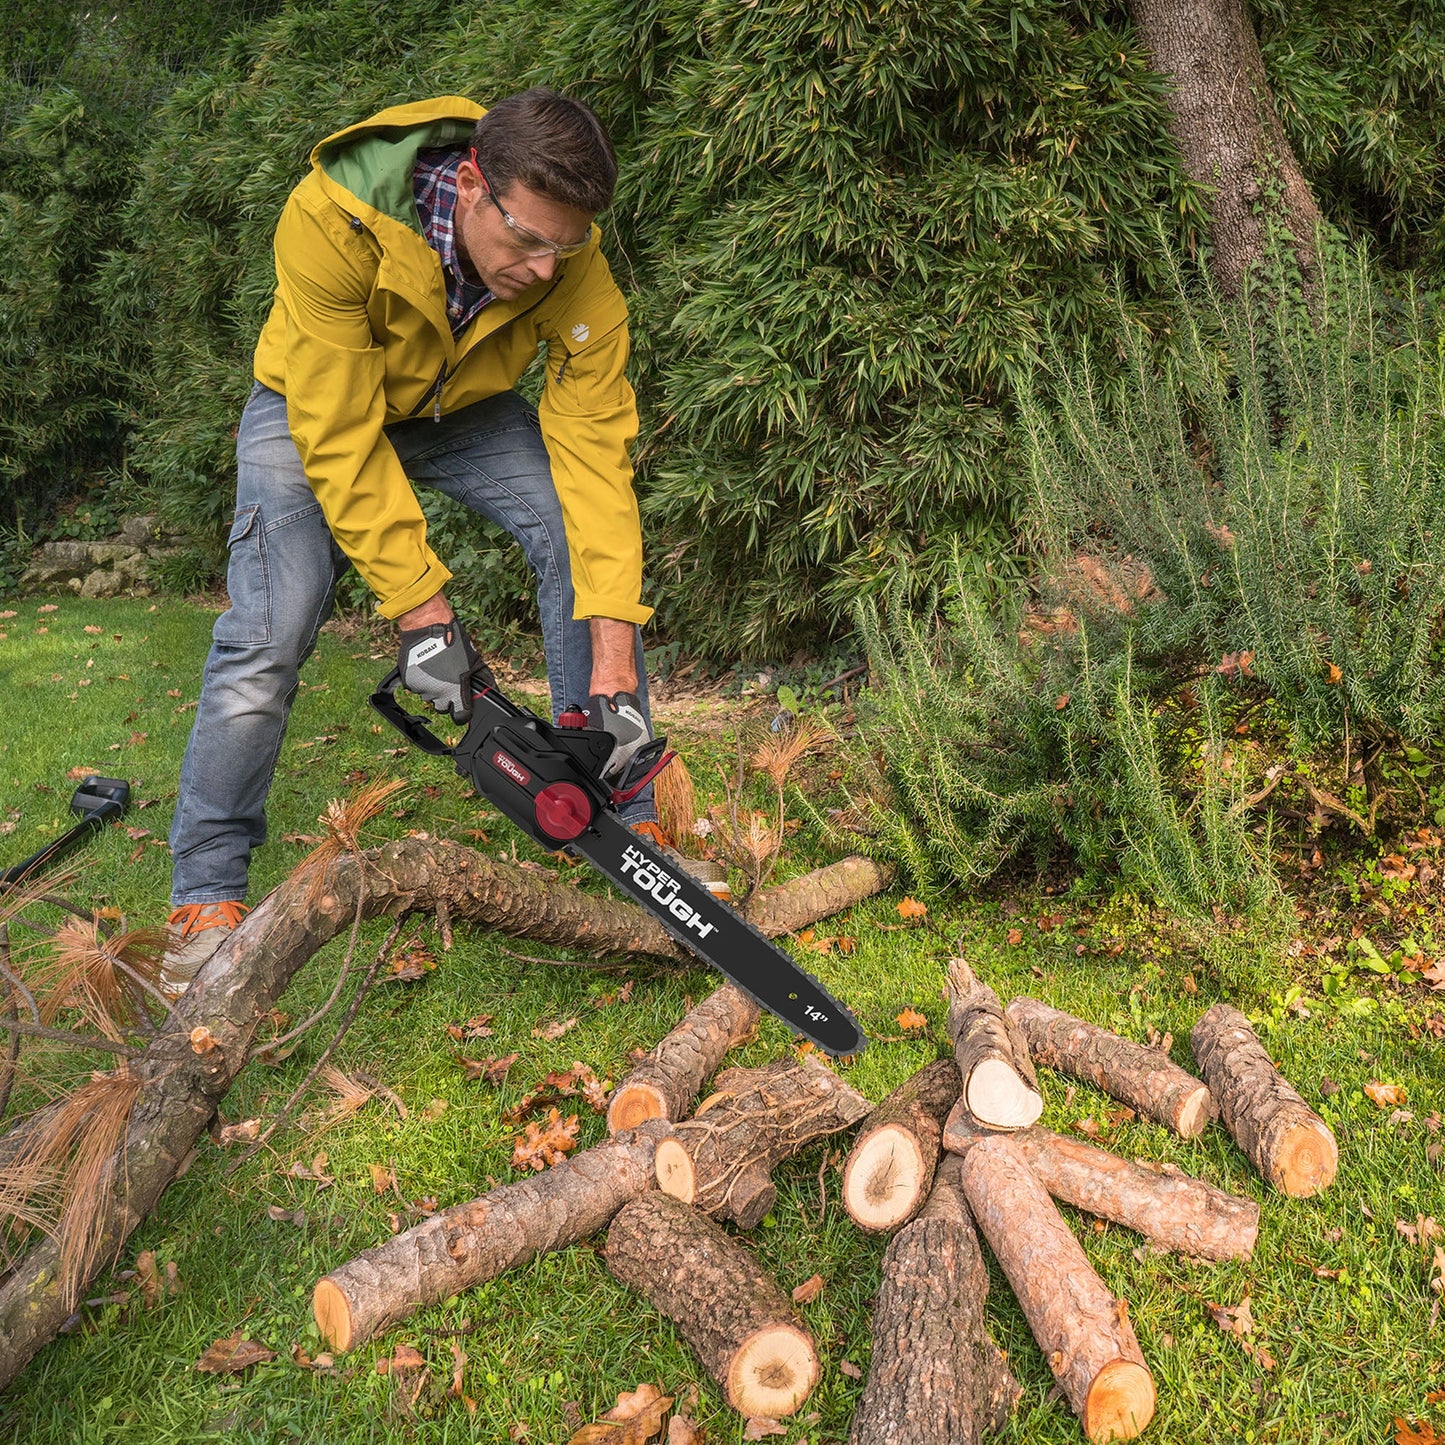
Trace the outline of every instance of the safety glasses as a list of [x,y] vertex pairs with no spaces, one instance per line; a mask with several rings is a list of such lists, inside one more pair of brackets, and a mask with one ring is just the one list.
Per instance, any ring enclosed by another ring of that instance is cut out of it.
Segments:
[[590,235],[578,242],[570,244],[558,244],[536,233],[516,220],[501,204],[478,159],[475,147],[470,149],[470,158],[481,176],[489,198],[516,239],[517,247],[528,257],[554,256],[558,259],[564,259],[578,254],[585,250],[590,241]]

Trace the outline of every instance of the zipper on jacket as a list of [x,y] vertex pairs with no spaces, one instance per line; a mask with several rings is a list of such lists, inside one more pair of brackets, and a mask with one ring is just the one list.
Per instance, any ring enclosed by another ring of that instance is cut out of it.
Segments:
[[409,415],[412,419],[421,415],[429,396],[433,403],[433,422],[441,422],[441,401],[443,388],[448,378],[447,363],[444,361],[429,392],[417,404]]

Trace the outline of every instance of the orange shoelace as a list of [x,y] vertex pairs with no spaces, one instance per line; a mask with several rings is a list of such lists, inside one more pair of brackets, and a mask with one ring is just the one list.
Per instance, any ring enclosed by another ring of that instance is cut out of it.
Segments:
[[660,847],[668,847],[672,846],[672,841],[658,823],[648,820],[631,825],[633,832],[647,839]]
[[229,901],[184,905],[175,909],[169,916],[168,922],[171,927],[178,927],[182,938],[215,927],[237,928],[249,909],[242,902]]

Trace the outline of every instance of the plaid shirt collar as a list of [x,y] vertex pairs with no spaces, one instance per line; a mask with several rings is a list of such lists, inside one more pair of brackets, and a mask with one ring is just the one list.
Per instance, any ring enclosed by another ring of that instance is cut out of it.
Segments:
[[414,198],[424,239],[440,258],[445,281],[448,319],[452,334],[455,338],[494,297],[487,287],[469,282],[464,273],[457,250],[454,215],[457,198],[456,168],[467,152],[457,148],[425,149],[419,152],[413,175]]

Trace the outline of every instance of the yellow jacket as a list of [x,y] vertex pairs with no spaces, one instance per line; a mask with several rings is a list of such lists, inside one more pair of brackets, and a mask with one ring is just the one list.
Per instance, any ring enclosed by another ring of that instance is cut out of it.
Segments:
[[254,357],[255,379],[286,396],[289,423],[307,474],[336,539],[377,596],[379,612],[394,619],[439,591],[452,576],[427,545],[425,519],[383,427],[406,418],[449,412],[512,388],[545,342],[547,377],[538,413],[564,515],[579,618],[601,616],[645,623],[652,611],[641,604],[641,537],[628,451],[638,427],[635,397],[625,375],[629,349],[626,304],[602,255],[595,225],[588,249],[558,265],[554,278],[511,300],[493,300],[455,340],[448,325],[441,261],[420,234],[411,186],[418,149],[465,142],[483,109],[462,97],[444,97],[388,109],[321,142],[311,154],[312,172],[292,191],[274,236],[277,292]]

